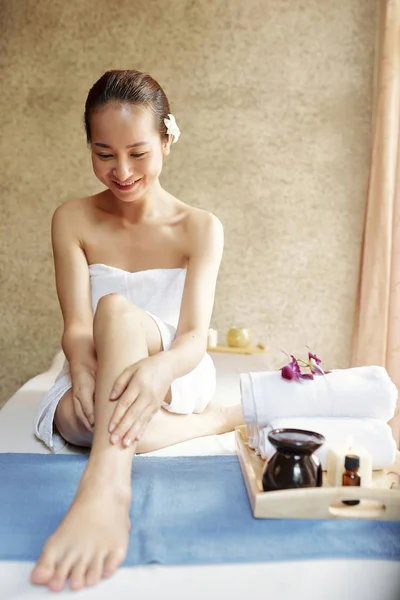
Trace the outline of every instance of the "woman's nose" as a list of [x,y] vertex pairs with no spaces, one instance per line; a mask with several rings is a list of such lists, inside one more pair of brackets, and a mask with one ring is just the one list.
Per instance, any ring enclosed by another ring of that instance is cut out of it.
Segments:
[[117,178],[119,182],[123,183],[130,178],[132,174],[132,170],[131,167],[128,162],[124,161],[119,161],[116,166],[114,170],[114,174],[116,178]]

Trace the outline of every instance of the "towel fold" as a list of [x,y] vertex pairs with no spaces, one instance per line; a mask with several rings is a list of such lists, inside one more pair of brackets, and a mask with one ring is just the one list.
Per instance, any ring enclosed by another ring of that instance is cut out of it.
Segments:
[[281,377],[280,371],[241,374],[240,379],[244,421],[248,424],[269,425],[272,419],[287,417],[346,417],[379,419],[385,422],[389,421],[394,415],[398,393],[397,389],[383,366],[365,366],[333,371],[325,376],[317,376],[312,380],[289,381]]
[[330,447],[346,446],[349,437],[352,437],[352,445],[364,448],[372,455],[372,468],[376,470],[391,466],[395,460],[397,447],[390,426],[386,423],[378,419],[328,418],[315,418],[287,417],[272,419],[266,428],[257,427],[257,438],[254,442],[263,459],[268,460],[276,451],[268,439],[268,432],[273,429],[286,428],[293,428],[312,431],[322,434],[325,438],[325,443],[314,453],[321,461],[322,469],[326,469],[327,454]]

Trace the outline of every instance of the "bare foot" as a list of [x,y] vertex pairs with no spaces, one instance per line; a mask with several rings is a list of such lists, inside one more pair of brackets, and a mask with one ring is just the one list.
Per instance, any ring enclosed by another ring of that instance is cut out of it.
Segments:
[[32,584],[48,586],[51,591],[61,591],[69,579],[71,589],[76,590],[97,584],[101,578],[111,576],[125,559],[128,546],[130,525],[129,512],[131,497],[131,488],[126,488],[117,490],[99,477],[94,477],[86,472],[83,477],[76,496],[67,514],[55,532],[47,541],[38,562],[31,575]]

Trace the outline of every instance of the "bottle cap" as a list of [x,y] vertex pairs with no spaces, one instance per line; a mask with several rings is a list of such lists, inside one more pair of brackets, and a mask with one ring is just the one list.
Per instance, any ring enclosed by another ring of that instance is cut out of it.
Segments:
[[358,469],[360,465],[360,460],[359,456],[349,454],[345,456],[345,464],[344,462],[345,469],[349,469],[351,470]]

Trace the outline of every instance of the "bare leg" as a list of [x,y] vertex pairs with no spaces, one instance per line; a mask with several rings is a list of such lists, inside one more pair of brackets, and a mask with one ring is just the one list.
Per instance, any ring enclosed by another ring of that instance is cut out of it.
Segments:
[[[180,415],[168,412],[162,408],[151,420],[143,436],[136,446],[136,454],[146,453],[161,449],[184,441],[200,437],[223,434],[233,430],[238,426],[243,424],[242,409],[241,405],[222,406],[211,403],[201,414]],[[55,418],[57,429],[68,442],[76,446],[91,447],[93,440],[93,434],[84,427],[76,417],[72,401],[72,394],[69,390],[60,401]]]
[[[75,499],[62,523],[46,544],[41,557],[32,574],[32,583],[46,586],[55,591],[63,589],[68,578],[73,589],[96,584],[102,576],[110,576],[125,558],[128,545],[129,523],[129,510],[131,499],[131,465],[136,445],[125,449],[120,445],[111,445],[109,441],[108,424],[115,405],[109,401],[110,391],[115,380],[125,367],[148,355],[161,351],[161,341],[158,329],[151,317],[119,296],[112,294],[100,300],[94,323],[94,335],[98,360],[95,405],[95,426],[93,442],[89,434],[73,423],[73,412],[70,421],[59,428],[68,440],[85,445],[93,444],[90,457]],[[141,441],[141,451],[148,451],[198,436],[228,431],[241,421],[237,411],[228,418],[224,412],[210,409],[199,415],[180,416],[170,414],[162,410],[154,417]],[[66,396],[59,417],[66,416],[72,405]]]
[[161,341],[157,326],[150,317],[116,294],[110,294],[100,300],[95,316],[93,329],[98,362],[95,397],[95,426],[91,453],[75,498],[66,516],[56,531],[47,541],[40,559],[32,574],[32,582],[41,585],[46,585],[54,591],[62,590],[68,578],[72,589],[80,589],[85,585],[94,585],[103,576],[111,575],[124,559],[127,551],[130,522],[128,516],[131,498],[130,472],[135,446],[124,448],[120,444],[112,445],[109,440],[108,424],[115,405],[108,400],[113,383],[125,367],[148,355],[150,345],[155,352],[161,349]]

